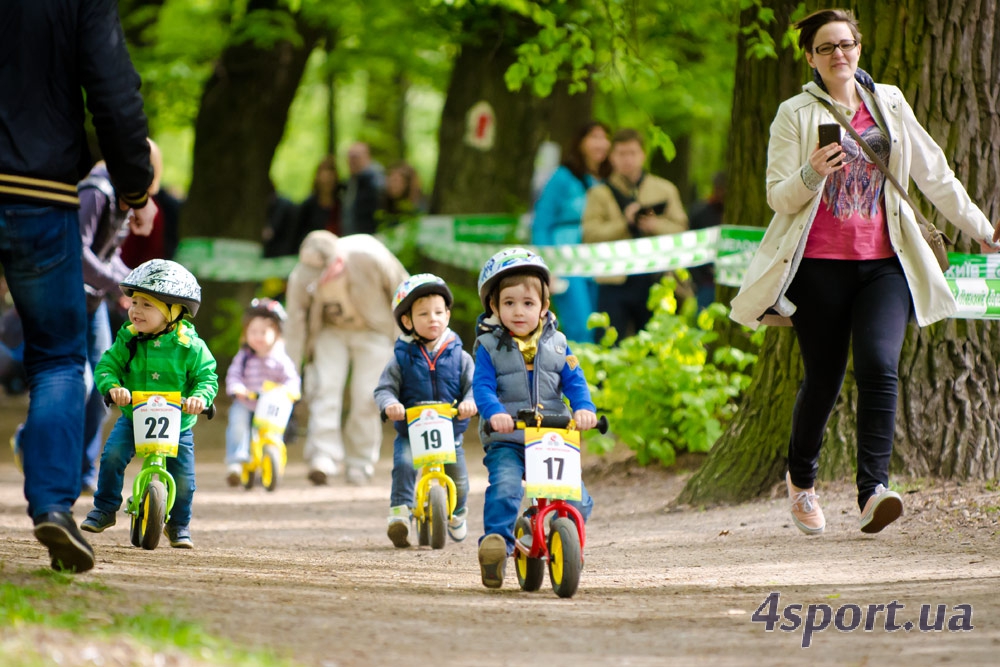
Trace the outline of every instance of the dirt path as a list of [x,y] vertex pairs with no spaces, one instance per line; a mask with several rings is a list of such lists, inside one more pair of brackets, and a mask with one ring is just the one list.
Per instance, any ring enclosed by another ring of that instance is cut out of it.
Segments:
[[[93,538],[99,561],[94,571],[80,577],[123,591],[139,606],[156,601],[202,623],[212,632],[250,646],[268,647],[308,665],[398,665],[416,661],[441,665],[756,665],[995,664],[1000,643],[997,526],[999,494],[980,485],[962,486],[917,481],[905,498],[907,516],[880,536],[859,533],[852,490],[843,484],[819,489],[829,523],[826,535],[807,539],[789,523],[785,501],[775,499],[712,509],[670,507],[683,484],[683,475],[637,468],[629,462],[591,464],[584,474],[597,505],[588,529],[587,560],[578,594],[571,600],[557,599],[547,584],[537,594],[520,592],[510,563],[502,591],[487,591],[480,583],[476,558],[485,476],[477,443],[468,445],[472,481],[470,539],[443,549],[394,550],[384,534],[391,456],[384,455],[372,486],[360,489],[338,484],[316,488],[306,482],[300,447],[293,448],[285,486],[274,494],[227,489],[223,483],[221,424],[198,426],[198,483],[192,527],[197,549],[188,553],[163,546],[151,553],[130,546],[124,514],[117,526]],[[0,455],[0,564],[6,574],[46,567],[46,554],[31,536],[17,473],[4,446]],[[868,614],[868,605],[887,605],[895,600],[906,607],[896,612],[896,623],[919,623],[919,605],[947,605],[946,621],[961,614],[954,605],[972,605],[974,630],[962,632],[885,631],[886,613]],[[855,610],[874,618],[873,631],[838,632],[833,624],[811,637],[811,649],[802,649],[805,611],[812,604],[844,609],[841,624],[849,628]],[[772,591],[780,592],[779,613],[787,604],[801,604],[803,623],[793,632],[768,632],[750,616]],[[0,407],[0,438],[7,439],[10,405]],[[83,498],[75,514],[80,519],[91,503]]]

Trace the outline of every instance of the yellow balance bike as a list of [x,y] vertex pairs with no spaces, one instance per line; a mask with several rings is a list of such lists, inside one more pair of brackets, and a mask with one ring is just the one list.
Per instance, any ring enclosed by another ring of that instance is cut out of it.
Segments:
[[446,542],[448,521],[452,518],[456,506],[457,496],[455,483],[444,470],[445,464],[456,463],[456,454],[453,424],[457,411],[452,405],[445,403],[421,403],[405,409],[413,464],[418,473],[413,511],[420,547],[429,545],[434,549],[443,548]]
[[274,491],[282,478],[287,462],[287,453],[284,436],[294,402],[300,397],[284,385],[270,381],[264,381],[261,392],[256,396],[257,402],[252,423],[250,449],[250,460],[243,464],[241,475],[241,482],[245,489],[251,489],[258,482],[268,491]]
[[[133,482],[132,495],[126,503],[126,513],[130,515],[130,538],[133,545],[149,550],[155,549],[163,532],[176,498],[176,482],[166,468],[166,458],[177,456],[180,433],[182,400],[180,392],[145,392],[137,391],[132,393],[134,441],[136,455],[144,458],[142,467]],[[215,405],[209,405],[203,411],[210,420],[215,415]]]

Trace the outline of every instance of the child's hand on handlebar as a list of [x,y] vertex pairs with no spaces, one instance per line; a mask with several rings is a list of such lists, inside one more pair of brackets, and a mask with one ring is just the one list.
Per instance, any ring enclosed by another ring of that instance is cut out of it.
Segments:
[[461,401],[457,407],[459,419],[466,419],[477,413],[477,407],[473,401]]
[[386,406],[384,411],[387,419],[393,421],[399,421],[405,419],[406,413],[404,406],[400,403],[396,403]]
[[497,433],[510,433],[514,431],[515,424],[513,419],[508,413],[499,413],[492,416],[489,421],[490,426],[493,431]]
[[596,427],[598,422],[596,414],[592,411],[580,409],[574,412],[573,417],[577,429],[581,431],[585,431]]
[[116,387],[109,390],[110,397],[117,406],[123,406],[131,404],[131,394],[129,390],[123,387]]
[[184,412],[191,414],[200,414],[204,409],[206,404],[203,398],[197,397],[190,397],[184,401]]

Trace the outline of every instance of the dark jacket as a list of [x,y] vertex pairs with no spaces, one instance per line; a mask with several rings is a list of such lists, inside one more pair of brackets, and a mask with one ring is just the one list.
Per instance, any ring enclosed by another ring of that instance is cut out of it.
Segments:
[[152,176],[147,139],[148,129],[139,88],[140,79],[131,63],[118,17],[116,0],[0,0],[0,201],[35,201],[70,207],[78,206],[76,184],[92,166],[84,128],[84,103],[81,88],[87,91],[87,107],[92,113],[100,147],[121,200],[135,207],[144,206]]

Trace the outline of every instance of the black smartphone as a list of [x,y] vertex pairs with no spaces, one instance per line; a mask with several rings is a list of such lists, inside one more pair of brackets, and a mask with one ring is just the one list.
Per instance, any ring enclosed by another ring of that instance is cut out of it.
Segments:
[[[824,147],[830,144],[835,143],[839,144],[841,140],[841,126],[836,123],[828,123],[818,125],[819,137],[819,146]],[[828,159],[828,161],[834,160],[840,156],[839,152],[838,154]]]
[[636,213],[636,218],[648,215],[662,216],[665,212],[668,204],[668,202],[664,201],[655,204],[644,206]]

